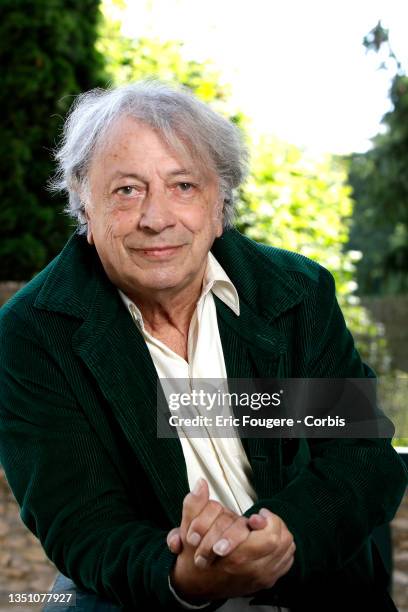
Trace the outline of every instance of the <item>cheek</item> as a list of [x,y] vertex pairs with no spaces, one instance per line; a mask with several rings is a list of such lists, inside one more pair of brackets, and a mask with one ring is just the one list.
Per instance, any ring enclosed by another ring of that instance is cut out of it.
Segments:
[[214,211],[204,204],[199,204],[193,209],[186,210],[177,216],[179,220],[192,234],[205,234],[203,235],[211,234],[216,223],[214,216],[215,215]]
[[111,237],[115,238],[119,238],[128,234],[134,230],[136,222],[134,212],[130,211],[115,211],[108,216],[105,221],[105,226],[107,235],[109,233]]

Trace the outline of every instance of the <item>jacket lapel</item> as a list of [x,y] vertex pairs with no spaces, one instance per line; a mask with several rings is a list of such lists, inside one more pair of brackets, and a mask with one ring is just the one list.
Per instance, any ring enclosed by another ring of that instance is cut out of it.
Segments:
[[109,313],[97,313],[94,309],[74,339],[74,349],[91,371],[137,457],[149,477],[151,484],[172,522],[176,523],[180,520],[183,497],[189,492],[185,463],[181,445],[178,439],[164,438],[157,438],[157,373],[144,340],[118,296],[114,309]]
[[[304,296],[303,288],[268,258],[261,252],[265,247],[247,239],[235,230],[231,230],[215,241],[212,251],[235,285],[240,299],[240,316],[238,317],[216,297],[218,320],[228,378],[284,378],[288,376],[288,346],[284,335],[274,325],[274,321],[286,311],[300,302]],[[271,497],[282,488],[281,453],[281,440],[277,438],[243,438],[242,442],[253,470],[253,484],[259,499]]]
[[[265,325],[259,318],[241,306],[240,316],[235,320],[235,316],[217,297],[217,315],[228,379],[274,378],[285,376],[282,366],[286,353],[286,343],[279,333],[273,330],[266,330]],[[282,488],[281,463],[281,449],[280,438],[243,438],[242,443],[252,467],[253,475],[253,484],[259,499],[271,497]]]
[[[183,452],[180,441],[176,439],[157,438],[156,423],[156,405],[157,373],[144,340],[124,306],[116,289],[107,278],[94,248],[90,247],[82,236],[74,234],[62,252],[50,266],[46,280],[35,302],[37,308],[60,312],[83,321],[72,338],[72,348],[91,373],[104,396],[144,470],[148,475],[153,488],[173,525],[180,522],[182,502],[189,489]],[[84,409],[89,411],[89,417],[103,440],[107,438],[93,409],[85,405]]]

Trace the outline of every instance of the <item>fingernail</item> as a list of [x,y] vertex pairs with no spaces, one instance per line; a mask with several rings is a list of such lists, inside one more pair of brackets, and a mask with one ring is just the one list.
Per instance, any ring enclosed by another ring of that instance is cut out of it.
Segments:
[[229,547],[229,541],[226,539],[221,539],[215,543],[213,547],[213,551],[217,554],[222,556],[223,555],[228,551]]
[[196,532],[194,532],[188,536],[187,540],[189,544],[196,547],[200,543],[201,539],[201,536]]
[[176,547],[178,543],[178,538],[177,536],[173,536],[169,541],[169,548],[174,547]]
[[200,555],[195,558],[195,565],[198,567],[202,569],[206,567],[207,565],[207,559],[204,557]]
[[252,514],[249,518],[251,519],[255,517],[255,518],[259,518],[261,517],[259,513],[254,513],[256,514]]
[[269,512],[266,508],[262,508],[259,510],[259,514],[264,517],[267,518],[268,518],[269,514]]
[[265,513],[266,514],[262,514],[259,512],[256,514],[252,514],[250,518],[255,517],[257,521],[261,521],[261,523],[265,522],[261,519],[266,519],[268,515]]
[[201,478],[199,478],[196,483],[192,491],[192,492],[194,495],[198,495],[200,492],[203,485],[203,479]]

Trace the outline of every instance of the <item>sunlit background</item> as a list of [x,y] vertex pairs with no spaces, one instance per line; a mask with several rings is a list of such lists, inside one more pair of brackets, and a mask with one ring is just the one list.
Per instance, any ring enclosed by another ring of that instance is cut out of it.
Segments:
[[367,54],[362,42],[365,35],[381,20],[384,27],[389,28],[391,45],[397,57],[404,63],[408,57],[408,6],[402,0],[346,0],[342,2],[322,0],[252,0],[248,2],[229,0],[156,0],[128,1],[122,13],[116,13],[123,22],[123,34],[133,37],[149,37],[163,40],[178,40],[184,43],[183,56],[201,61],[211,59],[220,73],[221,80],[231,86],[231,102],[251,119],[251,128],[258,133],[271,133],[286,141],[318,152],[347,153],[366,150],[370,145],[370,140],[381,128],[381,118],[390,107],[388,91],[395,69],[393,62],[388,62],[389,70],[377,70],[383,58],[387,62],[387,54]]

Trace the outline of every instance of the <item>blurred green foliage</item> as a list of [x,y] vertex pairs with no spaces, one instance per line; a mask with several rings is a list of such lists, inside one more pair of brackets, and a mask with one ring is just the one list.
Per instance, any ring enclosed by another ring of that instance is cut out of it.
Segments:
[[[390,45],[389,32],[379,22],[364,38],[363,43],[367,50],[382,54],[381,68],[393,69],[395,73],[390,90],[391,110],[385,114],[382,121],[383,129],[372,141],[373,147],[365,154],[354,154],[349,157],[349,181],[353,189],[354,210],[347,248],[360,250],[363,256],[357,263],[358,294],[368,296],[382,296],[393,312],[398,312],[391,300],[394,295],[408,292],[408,184],[406,168],[408,161],[408,79]],[[407,373],[394,357],[399,326],[406,326],[406,315],[387,322],[391,344],[387,346],[385,335],[379,324],[361,328],[367,353],[366,360],[375,365],[377,373],[381,375],[379,392],[380,398],[396,426],[397,432],[406,432],[408,425],[406,417],[406,399]],[[408,446],[408,438],[398,437],[393,440],[395,445]]]
[[120,85],[150,77],[159,79],[169,83],[180,84],[187,87],[205,102],[210,102],[214,109],[227,115],[232,119],[235,118],[228,112],[229,104],[230,85],[222,83],[219,73],[210,61],[199,62],[186,56],[183,43],[178,41],[162,41],[151,38],[132,38],[125,36],[121,33],[121,10],[125,3],[121,0],[103,0],[101,5],[104,18],[99,27],[99,35],[96,45],[96,50],[104,57],[106,73],[112,85]]
[[353,280],[355,262],[359,257],[359,252],[344,252],[342,248],[348,238],[348,222],[352,213],[351,189],[347,184],[347,175],[341,163],[332,156],[313,158],[298,148],[264,136],[252,145],[251,175],[242,192],[237,225],[239,229],[255,240],[271,244],[281,248],[299,252],[323,264],[334,274],[339,295],[344,305],[356,303],[352,296],[357,286]]
[[94,48],[100,16],[98,0],[0,0],[0,56],[3,69],[0,98],[0,280],[27,280],[47,263],[60,250],[71,230],[67,218],[62,212],[64,204],[62,198],[53,197],[46,191],[46,184],[54,168],[51,154],[64,117],[72,101],[72,95],[102,83],[103,61]]
[[[373,139],[373,147],[366,153],[352,155],[350,159],[350,182],[353,188],[356,203],[350,237],[349,247],[362,250],[364,256],[358,266],[357,277],[361,294],[395,294],[408,292],[408,175],[407,171],[408,157],[408,79],[390,46],[388,32],[379,22],[364,40],[366,48],[373,51],[386,50],[388,57],[388,63],[394,62],[396,71],[390,90],[391,110],[385,114],[382,121],[384,130]],[[382,62],[380,67],[387,67],[386,63]]]

